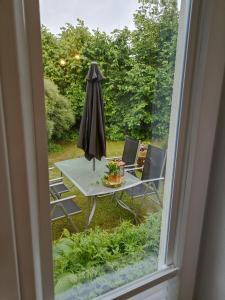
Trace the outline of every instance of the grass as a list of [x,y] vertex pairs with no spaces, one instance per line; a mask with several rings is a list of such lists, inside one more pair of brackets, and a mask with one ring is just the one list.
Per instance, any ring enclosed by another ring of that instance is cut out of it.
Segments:
[[[104,228],[109,230],[117,226],[124,220],[128,220],[133,221],[133,218],[131,214],[120,207],[117,207],[115,203],[111,201],[111,197],[107,197],[99,198],[97,201],[97,205],[95,213],[89,228],[93,228],[97,226]],[[61,143],[60,152],[49,153],[49,166],[52,166],[55,162],[79,157],[83,155],[83,151],[76,147],[75,143]],[[73,220],[81,232],[85,229],[86,215],[88,205],[87,204],[88,199],[75,187],[71,187],[71,192],[66,195],[73,194],[77,195],[75,202],[83,211],[79,214],[74,216]],[[156,212],[160,209],[154,202],[148,199],[141,205],[140,199],[135,200],[135,203],[131,203],[131,199],[127,198],[125,199],[129,206],[132,206],[140,212],[140,218],[144,217],[148,213]],[[61,235],[64,228],[66,228],[72,232],[72,228],[66,218],[52,222],[52,239],[54,240],[58,239]],[[120,142],[107,141],[107,156],[111,157],[116,156],[120,156],[123,150],[124,142]],[[50,173],[50,178],[55,178],[60,176],[58,169],[53,169]],[[64,183],[70,188],[71,184],[65,177]]]

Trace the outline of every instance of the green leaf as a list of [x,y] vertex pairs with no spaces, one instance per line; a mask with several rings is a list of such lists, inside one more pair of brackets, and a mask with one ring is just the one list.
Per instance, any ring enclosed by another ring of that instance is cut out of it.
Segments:
[[56,294],[61,293],[71,288],[76,284],[77,280],[77,276],[71,273],[67,273],[65,274],[59,278],[55,286],[55,292]]

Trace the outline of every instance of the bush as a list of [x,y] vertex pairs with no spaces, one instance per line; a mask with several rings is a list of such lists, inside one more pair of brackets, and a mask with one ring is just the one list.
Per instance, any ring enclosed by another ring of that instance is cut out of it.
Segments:
[[48,140],[58,140],[63,138],[65,134],[70,128],[74,122],[74,118],[72,109],[69,100],[65,97],[60,94],[57,87],[53,82],[48,79],[44,79],[45,97],[45,103],[47,118]]
[[145,275],[155,272],[157,269],[157,256],[152,255],[141,261],[131,265],[127,265],[123,268],[119,268],[116,272],[108,272],[102,275],[97,277],[90,282],[80,283],[70,289],[72,283],[75,276],[74,274],[68,274],[63,277],[64,280],[61,280],[61,283],[64,284],[70,282],[70,287],[68,284],[68,290],[55,296],[55,300],[69,300],[73,299],[86,300],[90,300],[120,286],[137,279]]
[[[160,213],[155,213],[146,218],[145,222],[137,226],[132,225],[130,222],[122,222],[121,225],[110,232],[97,228],[88,232],[84,232],[70,235],[68,231],[64,231],[62,238],[55,242],[53,246],[54,277],[56,294],[78,284],[85,283],[98,277],[121,269],[140,262],[150,256],[157,257],[159,249],[160,231],[161,217]],[[129,277],[125,280],[129,281]],[[139,273],[142,274],[140,269]]]
[[[42,34],[44,74],[58,86],[60,93],[66,97],[71,104],[75,118],[74,126],[78,129],[82,115],[86,82],[85,78],[91,61],[97,61],[105,79],[102,83],[102,91],[104,102],[106,137],[110,140],[123,140],[126,134],[142,140],[155,138],[160,139],[167,137],[169,128],[169,124],[176,51],[176,42],[178,23],[178,13],[176,0],[139,0],[139,7],[134,15],[135,30],[131,31],[127,28],[115,29],[109,34],[96,30],[92,31],[86,27],[83,21],[78,20],[76,26],[69,24],[62,28],[58,36],[51,34],[46,27],[42,27]],[[53,124],[49,123],[49,135],[58,133],[51,128]],[[60,59],[65,59],[65,65],[60,65]],[[75,59],[78,54],[79,59]]]
[[64,148],[62,145],[53,143],[54,142],[49,142],[48,145],[48,152],[50,153],[61,152],[65,149]]

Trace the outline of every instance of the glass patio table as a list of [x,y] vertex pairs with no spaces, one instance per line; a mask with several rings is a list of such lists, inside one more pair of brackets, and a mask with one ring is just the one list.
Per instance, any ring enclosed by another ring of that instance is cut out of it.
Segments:
[[136,217],[135,212],[125,203],[117,196],[116,192],[122,191],[128,188],[132,188],[140,183],[140,179],[136,177],[125,171],[124,174],[124,183],[119,187],[115,187],[113,188],[104,186],[102,182],[102,178],[108,170],[106,166],[107,160],[103,157],[101,161],[96,160],[95,171],[93,171],[93,165],[92,161],[88,161],[83,157],[79,158],[56,162],[55,165],[67,179],[81,191],[84,196],[88,197],[87,227],[90,224],[95,212],[96,207],[96,203],[97,197],[109,194],[113,194],[113,200],[115,200],[118,205],[127,210],[131,213]]

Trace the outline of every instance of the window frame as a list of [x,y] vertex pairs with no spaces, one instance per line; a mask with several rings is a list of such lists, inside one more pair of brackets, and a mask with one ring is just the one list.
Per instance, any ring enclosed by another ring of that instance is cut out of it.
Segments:
[[193,34],[192,36],[193,42],[189,42],[190,48],[195,44],[194,48],[190,49],[189,61],[190,73],[186,80],[187,87],[184,90],[184,101],[189,99],[189,105],[187,113],[186,132],[184,140],[184,155],[182,158],[184,161],[182,171],[179,175],[181,179],[179,188],[179,196],[181,200],[178,207],[177,221],[175,234],[174,245],[171,252],[171,256],[175,264],[180,270],[178,299],[187,300],[192,299],[194,290],[203,223],[205,209],[213,154],[215,137],[223,86],[225,59],[225,20],[224,16],[225,4],[223,0],[209,1],[197,0],[193,2],[193,23],[190,30]]
[[[6,42],[0,46],[0,76],[1,82],[0,105],[1,112],[0,130],[1,136],[4,141],[0,147],[2,151],[0,165],[6,175],[4,185],[2,184],[4,208],[10,222],[3,218],[11,242],[12,258],[9,275],[13,276],[17,299],[54,299],[52,276],[51,242],[49,218],[47,154],[47,142],[43,94],[39,8],[38,1],[20,0],[2,0],[0,6],[0,38]],[[213,1],[194,0],[182,2],[183,22],[179,29],[179,39],[185,38],[181,33],[185,31],[185,21],[189,20],[189,34],[187,52],[177,53],[177,64],[186,56],[186,66],[176,70],[173,98],[178,102],[182,92],[183,101],[179,112],[182,125],[179,129],[179,142],[175,143],[178,127],[169,138],[169,147],[176,147],[176,167],[170,177],[173,181],[173,193],[165,186],[165,194],[172,197],[171,206],[165,209],[162,228],[160,263],[164,270],[149,275],[120,288],[110,292],[110,299],[124,299],[129,295],[134,295],[176,276],[180,276],[180,299],[191,299],[193,291],[207,190],[222,86],[223,73],[225,49],[222,29],[219,33],[217,28],[225,23],[222,17],[223,5],[219,0]],[[1,291],[5,296],[12,288],[6,284]],[[185,2],[192,7],[186,16]],[[170,157],[167,166],[174,166],[174,160]],[[209,75],[212,70],[215,77],[213,81]],[[177,116],[178,111],[172,112],[172,116]],[[196,213],[196,199],[199,200]],[[7,254],[8,245],[3,248]],[[213,46],[217,46],[218,51],[213,50]],[[14,139],[15,129],[18,136]],[[167,169],[167,176],[172,169]],[[23,236],[26,229],[27,236]],[[203,121],[208,118],[207,124]],[[180,87],[183,80],[182,90]],[[210,101],[213,96],[214,102]],[[19,204],[17,198],[21,199]]]
[[[39,8],[38,1],[16,0],[6,0],[0,2],[0,37],[2,41],[0,49],[0,83],[1,87],[0,100],[1,115],[0,128],[4,141],[1,146],[3,150],[2,154],[4,163],[0,165],[5,175],[5,182],[1,189],[4,196],[2,200],[5,207],[2,218],[8,223],[9,237],[13,242],[13,257],[7,257],[8,244],[4,238],[3,242],[3,253],[7,254],[1,259],[11,262],[16,272],[10,269],[8,277],[12,278],[16,277],[14,286],[10,286],[11,281],[2,280],[1,295],[6,299],[35,299],[39,300],[54,299],[53,284],[51,235],[49,216],[47,138],[43,92],[40,28]],[[9,296],[14,290],[18,297],[11,298]],[[3,278],[5,269],[1,269]],[[4,219],[8,213],[8,219]]]

